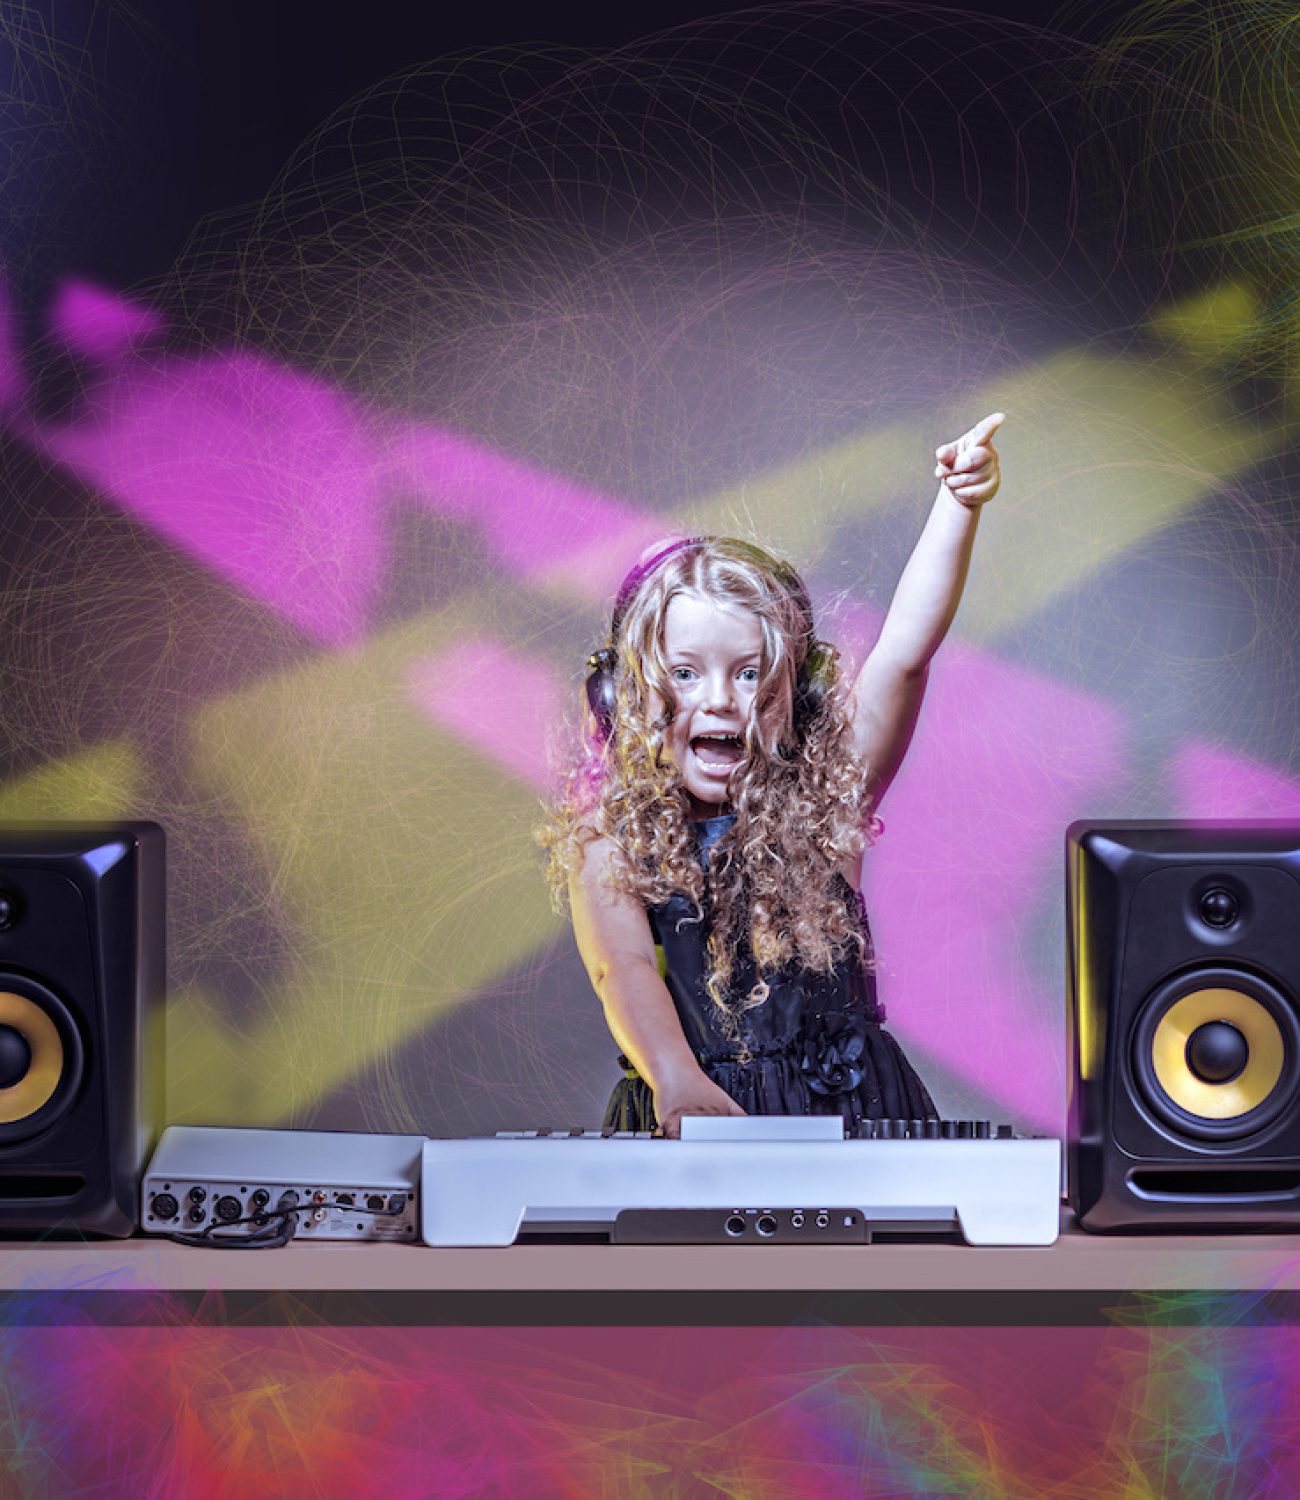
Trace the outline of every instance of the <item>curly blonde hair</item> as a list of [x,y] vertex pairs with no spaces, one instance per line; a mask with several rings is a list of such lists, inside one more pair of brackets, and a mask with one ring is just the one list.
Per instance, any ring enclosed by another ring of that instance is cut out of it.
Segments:
[[[737,539],[701,537],[652,548],[621,590],[604,661],[613,667],[614,711],[607,727],[588,718],[580,754],[538,840],[548,852],[548,879],[560,907],[591,840],[604,836],[612,843],[612,884],[648,907],[683,894],[708,921],[708,993],[734,1035],[742,1012],[765,1001],[770,988],[764,977],[792,963],[826,974],[848,948],[868,960],[862,928],[838,878],[843,863],[861,852],[879,827],[868,805],[866,768],[856,753],[837,651],[815,638],[807,591],[795,570],[752,544]],[[714,847],[706,872],[701,866],[686,793],[662,745],[675,711],[674,687],[663,652],[663,625],[670,600],[687,593],[755,617],[763,636],[760,677],[744,736],[746,755],[729,782],[735,822]],[[752,955],[757,981],[746,995],[735,993],[736,952],[743,943]]]

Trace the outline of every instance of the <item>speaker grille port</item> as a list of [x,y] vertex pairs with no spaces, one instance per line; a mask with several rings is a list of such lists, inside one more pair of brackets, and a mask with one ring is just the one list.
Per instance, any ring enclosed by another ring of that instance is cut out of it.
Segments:
[[1292,1198],[1300,1193],[1300,1170],[1293,1168],[1250,1168],[1234,1165],[1229,1169],[1215,1171],[1149,1169],[1133,1171],[1129,1178],[1135,1191],[1153,1198],[1166,1197],[1184,1201],[1193,1196],[1204,1199],[1231,1201]]

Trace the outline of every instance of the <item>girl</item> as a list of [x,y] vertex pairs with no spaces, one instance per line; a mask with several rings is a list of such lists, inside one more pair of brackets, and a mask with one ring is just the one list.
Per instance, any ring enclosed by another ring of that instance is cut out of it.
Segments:
[[677,1136],[683,1114],[840,1114],[852,1128],[864,1118],[928,1118],[936,1113],[928,1092],[882,1023],[872,972],[871,940],[859,892],[863,851],[879,827],[875,812],[907,749],[924,693],[927,665],[949,627],[962,592],[980,508],[999,488],[999,463],[992,439],[1004,416],[997,412],[936,453],[941,490],[899,583],[879,638],[850,689],[840,680],[835,649],[816,638],[808,593],[795,570],[746,542],[708,537],[676,540],[652,550],[625,579],[614,608],[609,644],[590,660],[588,752],[545,831],[553,888],[569,896],[577,943],[627,1070],[610,1099],[605,1125]]

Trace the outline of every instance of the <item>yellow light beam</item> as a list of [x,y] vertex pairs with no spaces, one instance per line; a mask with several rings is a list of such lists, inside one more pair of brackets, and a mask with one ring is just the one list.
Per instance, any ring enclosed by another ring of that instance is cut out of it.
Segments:
[[1159,310],[1149,322],[1153,332],[1197,362],[1209,362],[1229,356],[1242,348],[1259,332],[1261,309],[1259,297],[1249,283],[1239,281],[1224,283]]
[[193,772],[243,824],[256,856],[256,867],[231,874],[229,899],[246,904],[250,918],[268,914],[293,942],[292,969],[267,997],[273,1008],[239,1030],[215,1015],[198,995],[176,1000],[170,1025],[169,1072],[176,1081],[170,1118],[252,1124],[287,1119],[495,978],[524,961],[558,931],[528,834],[540,818],[536,793],[442,731],[414,703],[407,688],[413,664],[470,631],[472,613],[455,608],[407,623],[355,653],[324,658],[198,709],[192,724]]
[[[972,393],[967,402],[972,422],[993,409],[1009,413],[999,441],[1007,477],[985,525],[989,538],[978,551],[956,628],[967,639],[993,640],[1105,567],[1148,535],[1175,521],[1245,468],[1276,450],[1291,428],[1255,424],[1236,411],[1211,377],[1164,350],[1144,359],[1070,351]],[[936,443],[959,434],[910,424],[850,439],[742,487],[702,499],[679,525],[704,531],[742,531],[767,540],[774,549],[815,561],[832,548],[837,525],[861,515],[890,510],[910,535],[918,533],[935,491],[930,476]]]
[[1238,413],[1212,380],[1167,355],[1147,362],[1067,353],[991,392],[995,404],[1017,413],[1017,425],[1004,443],[1010,460],[1004,494],[994,501],[1000,513],[988,518],[990,544],[979,550],[959,619],[962,636],[990,642],[1113,563],[1149,536],[1181,519],[1287,440],[1289,428],[1254,424]]
[[51,761],[0,786],[0,819],[19,821],[29,820],[94,821],[143,816],[146,776],[139,758],[130,745],[120,741],[105,742],[61,760]]

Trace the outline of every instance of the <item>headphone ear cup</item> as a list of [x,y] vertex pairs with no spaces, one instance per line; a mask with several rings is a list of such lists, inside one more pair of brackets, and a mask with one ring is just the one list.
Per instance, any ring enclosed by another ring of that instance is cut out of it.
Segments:
[[616,709],[616,690],[614,674],[617,660],[615,652],[609,648],[602,648],[592,654],[588,661],[590,671],[585,684],[587,703],[596,722],[598,738],[603,745],[612,737]]
[[794,727],[798,737],[802,738],[807,729],[822,711],[828,694],[835,680],[837,653],[835,648],[824,642],[816,640],[810,646],[797,682],[793,710]]

